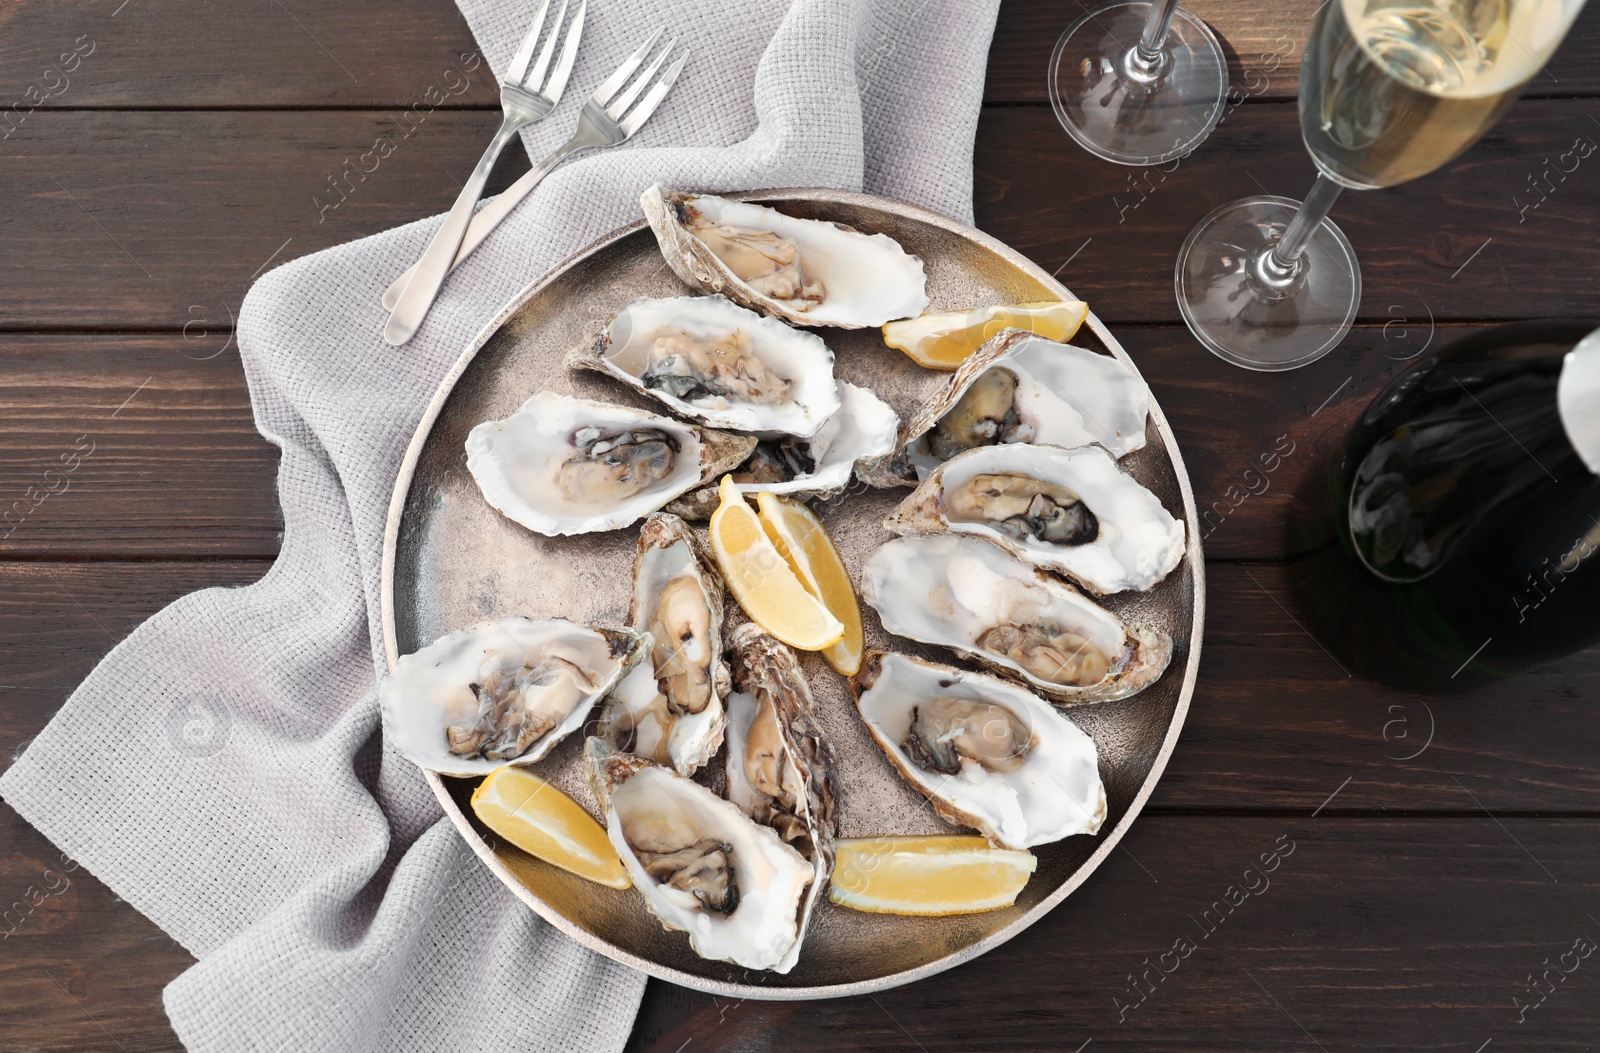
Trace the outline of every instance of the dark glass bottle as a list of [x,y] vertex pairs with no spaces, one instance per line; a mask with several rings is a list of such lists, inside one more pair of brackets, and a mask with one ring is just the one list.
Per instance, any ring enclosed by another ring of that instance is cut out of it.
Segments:
[[1600,475],[1600,449],[1592,448],[1600,422],[1594,379],[1600,376],[1600,334],[1591,322],[1538,322],[1501,326],[1473,335],[1417,363],[1393,380],[1364,411],[1340,453],[1311,474],[1290,512],[1288,530],[1291,588],[1312,632],[1350,671],[1409,689],[1435,692],[1464,689],[1582,647],[1600,637]]

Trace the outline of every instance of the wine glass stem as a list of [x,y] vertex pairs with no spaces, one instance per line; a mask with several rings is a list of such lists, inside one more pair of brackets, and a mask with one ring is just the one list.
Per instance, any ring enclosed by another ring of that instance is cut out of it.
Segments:
[[1129,54],[1126,66],[1129,75],[1138,80],[1154,80],[1159,74],[1164,63],[1163,49],[1171,21],[1179,5],[1177,0],[1159,0],[1150,4],[1150,10],[1139,41]]
[[1327,216],[1343,189],[1342,185],[1320,173],[1316,182],[1287,228],[1283,236],[1261,262],[1260,271],[1261,277],[1271,284],[1286,285],[1293,281],[1302,267],[1301,259],[1314,234]]

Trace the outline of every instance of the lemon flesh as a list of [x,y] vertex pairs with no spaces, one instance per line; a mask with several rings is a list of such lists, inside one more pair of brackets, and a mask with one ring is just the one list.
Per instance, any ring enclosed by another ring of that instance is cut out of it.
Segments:
[[760,521],[768,537],[810,594],[822,603],[843,626],[843,634],[839,641],[821,651],[826,661],[842,675],[852,676],[859,670],[863,651],[863,631],[859,604],[852,581],[836,548],[819,520],[804,504],[761,491],[757,496]]
[[772,636],[800,650],[819,651],[837,643],[844,637],[845,627],[808,589],[771,541],[755,511],[750,507],[729,476],[724,476],[720,485],[721,503],[708,524],[711,547],[728,587],[748,615]]
[[992,848],[984,838],[973,836],[911,836],[841,839],[836,842],[837,856],[829,894],[832,903],[866,912],[924,916],[942,916],[983,912],[1011,907],[1038,864],[1031,852]]
[[884,340],[888,345],[904,352],[924,367],[952,371],[988,340],[1007,328],[1027,330],[1054,341],[1063,342],[1074,336],[1088,314],[1087,304],[1079,301],[1046,301],[1013,305],[1000,305],[961,311],[931,313],[912,319],[888,323],[883,328]]
[[547,781],[526,770],[506,766],[489,774],[475,791],[470,802],[477,817],[496,834],[528,854],[595,883],[618,889],[631,888],[631,881],[604,829],[576,802]]

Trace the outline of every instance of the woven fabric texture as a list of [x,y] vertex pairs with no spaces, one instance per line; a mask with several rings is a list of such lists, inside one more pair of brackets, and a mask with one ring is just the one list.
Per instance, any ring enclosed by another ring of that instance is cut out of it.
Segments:
[[[691,61],[659,113],[624,148],[581,156],[555,172],[448,282],[416,340],[398,351],[382,343],[384,287],[421,254],[439,216],[289,262],[259,279],[242,308],[237,337],[260,433],[282,450],[278,484],[285,525],[281,556],[257,584],[190,594],[141,625],[111,652],[0,781],[0,793],[19,813],[200,959],[166,989],[166,1009],[191,1051],[560,1051],[621,1049],[631,1028],[645,978],[572,942],[527,910],[480,865],[443,817],[419,773],[383,742],[375,691],[384,667],[378,598],[384,525],[396,471],[423,410],[448,366],[517,292],[577,249],[638,218],[638,194],[651,183],[706,190],[817,186],[866,190],[970,219],[972,148],[997,0],[591,0],[580,55],[566,97],[550,117],[523,133],[532,156],[541,158],[568,136],[584,97],[658,24],[681,36]],[[490,68],[503,69],[536,7],[535,0],[460,0]]]

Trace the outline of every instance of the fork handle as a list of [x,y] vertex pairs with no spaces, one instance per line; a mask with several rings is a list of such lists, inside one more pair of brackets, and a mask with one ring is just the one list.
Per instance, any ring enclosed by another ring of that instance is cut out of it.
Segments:
[[465,234],[494,164],[506,144],[524,122],[515,121],[508,115],[502,119],[501,125],[466,182],[441,226],[429,243],[423,255],[411,272],[411,277],[398,298],[384,331],[384,338],[390,345],[403,345],[412,338],[431,308]]
[[[580,150],[606,144],[603,139],[580,130],[571,139],[473,215],[450,266],[450,272],[458,267],[547,175],[570,155]],[[420,266],[421,261],[394,281],[384,293],[382,303],[385,308],[393,308],[408,291],[408,285]]]

